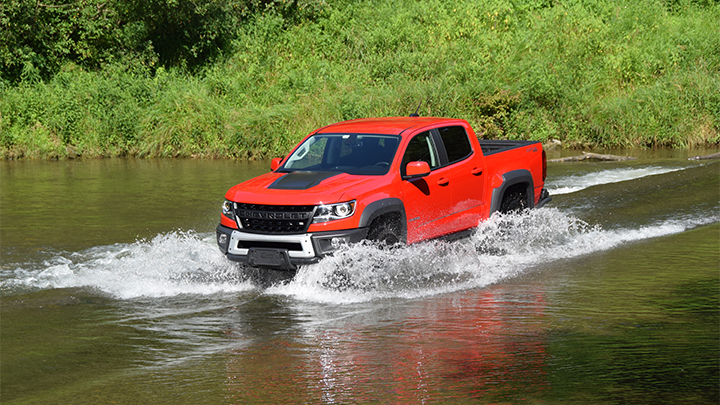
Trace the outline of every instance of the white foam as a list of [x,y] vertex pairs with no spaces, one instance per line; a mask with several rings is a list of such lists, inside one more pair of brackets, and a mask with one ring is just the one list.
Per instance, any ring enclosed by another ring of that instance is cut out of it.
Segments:
[[193,232],[172,232],[159,235],[148,241],[139,241],[133,244],[121,244],[97,247],[81,252],[55,256],[51,263],[46,263],[38,269],[27,269],[19,268],[14,271],[15,276],[0,283],[0,289],[35,288],[43,289],[54,288],[87,287],[97,289],[121,299],[141,297],[160,297],[184,294],[210,294],[227,291],[243,291],[254,287],[242,277],[236,266],[229,262],[218,250],[211,234],[204,239]]
[[192,232],[174,232],[159,235],[151,240],[97,247],[80,252],[59,254],[47,262],[22,264],[8,275],[6,271],[0,284],[0,292],[6,293],[21,290],[85,287],[98,290],[120,299],[131,299],[139,297],[171,297],[185,294],[208,295],[223,292],[241,292],[256,290],[272,295],[286,296],[300,301],[342,304],[397,298],[417,298],[489,285],[517,275],[543,264],[615,248],[624,243],[677,233],[693,227],[720,221],[718,211],[703,217],[691,216],[664,221],[636,229],[606,229],[588,224],[555,208],[544,208],[511,215],[496,215],[480,225],[470,238],[450,243],[434,241],[390,249],[382,249],[368,242],[347,246],[316,264],[302,267],[291,281],[267,287],[254,280],[244,268],[228,261],[216,247],[213,234],[199,235]]
[[640,168],[622,168],[598,171],[580,175],[574,175],[564,176],[549,180],[545,184],[551,195],[567,194],[579,191],[594,186],[632,180],[650,176],[668,173],[686,169],[682,167],[664,167],[651,166]]
[[598,226],[593,226],[553,208],[545,208],[512,215],[496,215],[482,224],[469,239],[452,243],[428,242],[395,249],[381,249],[369,243],[350,246],[317,264],[302,268],[292,282],[269,289],[267,293],[291,296],[299,300],[340,304],[390,298],[414,298],[485,286],[516,275],[542,264],[615,248],[624,243],[677,233],[692,227],[720,221],[720,217],[690,218],[675,220],[635,229],[604,230]]

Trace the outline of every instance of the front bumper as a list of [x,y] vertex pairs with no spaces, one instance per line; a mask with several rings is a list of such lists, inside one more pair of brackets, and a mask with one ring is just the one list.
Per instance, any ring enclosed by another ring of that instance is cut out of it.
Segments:
[[333,252],[342,244],[359,242],[367,236],[367,228],[360,228],[347,230],[297,234],[278,234],[272,235],[243,232],[218,224],[216,235],[219,248],[230,260],[248,264],[254,267],[270,268],[282,270],[296,270],[298,266],[317,262],[320,258]]

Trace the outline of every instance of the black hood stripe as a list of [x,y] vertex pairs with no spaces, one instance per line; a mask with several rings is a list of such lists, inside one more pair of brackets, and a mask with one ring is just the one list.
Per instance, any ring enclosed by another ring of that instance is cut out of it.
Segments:
[[269,189],[298,190],[307,190],[319,184],[324,180],[340,174],[337,172],[322,172],[315,171],[311,172],[291,172],[279,178],[267,187]]

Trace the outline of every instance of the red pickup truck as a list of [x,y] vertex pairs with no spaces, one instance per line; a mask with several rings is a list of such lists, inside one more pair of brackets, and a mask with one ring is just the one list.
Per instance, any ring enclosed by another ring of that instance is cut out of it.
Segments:
[[294,270],[300,265],[314,263],[343,244],[369,239],[389,244],[412,243],[435,238],[454,238],[466,235],[483,220],[496,211],[504,212],[541,206],[550,201],[549,193],[543,188],[546,175],[546,156],[540,143],[529,141],[479,141],[468,122],[460,119],[410,116],[401,117],[357,119],[329,125],[312,132],[283,159],[273,159],[270,172],[232,187],[225,195],[220,223],[216,231],[218,246],[229,259],[257,267]]

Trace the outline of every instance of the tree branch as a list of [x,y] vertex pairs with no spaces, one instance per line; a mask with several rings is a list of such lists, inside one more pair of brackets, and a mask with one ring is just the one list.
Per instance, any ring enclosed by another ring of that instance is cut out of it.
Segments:
[[621,156],[605,154],[601,154],[585,152],[582,151],[583,155],[569,157],[549,160],[549,162],[564,162],[583,161],[588,160],[611,161],[620,161],[633,160],[638,159],[635,157]]

